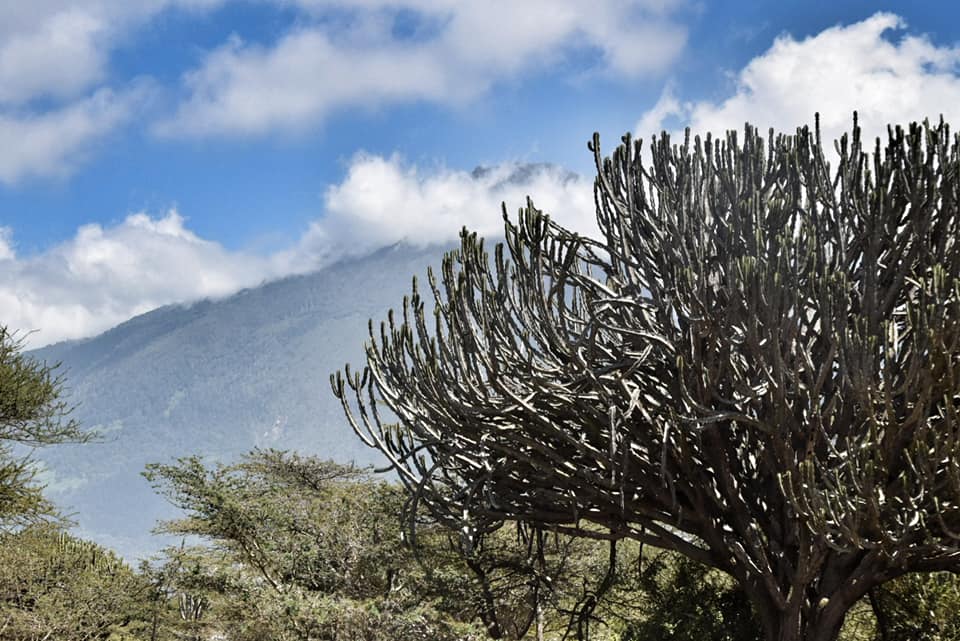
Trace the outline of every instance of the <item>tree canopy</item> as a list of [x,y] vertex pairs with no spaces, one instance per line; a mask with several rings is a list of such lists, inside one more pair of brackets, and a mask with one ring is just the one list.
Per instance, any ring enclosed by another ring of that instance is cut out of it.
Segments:
[[[397,487],[371,479],[362,468],[271,450],[256,450],[232,465],[207,465],[195,456],[169,464],[150,464],[145,474],[154,487],[187,513],[184,518],[163,524],[165,532],[202,538],[204,545],[171,553],[170,558],[179,569],[173,581],[184,593],[207,598],[210,604],[206,625],[234,640],[393,639],[419,638],[480,639],[479,632],[450,613],[462,607],[470,620],[470,608],[464,603],[454,603],[444,612],[443,595],[429,582],[400,537],[399,509],[403,499]],[[446,586],[455,589],[456,580]]]
[[[467,552],[456,533],[422,515],[416,545],[401,536],[402,486],[371,478],[365,471],[309,456],[257,449],[232,465],[209,465],[192,456],[171,465],[150,464],[146,474],[157,489],[186,511],[185,517],[162,525],[165,532],[202,537],[202,546],[171,550],[156,575],[185,594],[207,599],[208,609],[194,627],[225,634],[229,639],[409,639],[559,639],[565,636],[571,618],[613,640],[631,622],[640,621],[638,580],[639,546],[622,545],[615,560],[616,572],[607,576],[608,544],[551,534],[526,528],[504,528]],[[664,578],[668,562],[646,565],[645,576],[651,581]]]
[[42,496],[41,487],[35,483],[35,469],[29,457],[29,448],[67,442],[78,442],[89,440],[91,433],[82,431],[78,423],[69,417],[71,406],[62,398],[63,382],[55,366],[50,366],[23,355],[23,340],[0,324],[0,528],[22,524],[53,513],[53,508]]
[[40,641],[48,638],[62,641],[129,640],[141,627],[138,620],[149,585],[113,553],[96,544],[73,537],[49,523],[38,523],[15,532],[0,532],[0,638],[11,641]]
[[751,599],[769,641],[835,640],[849,609],[873,588],[905,573],[956,568],[960,555],[960,243],[960,145],[945,123],[890,127],[885,144],[866,146],[855,118],[853,131],[826,150],[817,127],[764,136],[751,126],[720,139],[688,136],[678,145],[666,134],[652,141],[647,163],[641,141],[629,138],[605,159],[594,136],[598,239],[583,237],[560,227],[529,202],[514,221],[505,214],[506,241],[489,257],[480,238],[464,231],[460,249],[447,255],[424,296],[416,283],[400,314],[371,329],[365,369],[330,377],[356,433],[389,456],[412,500],[471,539],[512,520],[583,536],[637,540],[684,554],[732,576]]

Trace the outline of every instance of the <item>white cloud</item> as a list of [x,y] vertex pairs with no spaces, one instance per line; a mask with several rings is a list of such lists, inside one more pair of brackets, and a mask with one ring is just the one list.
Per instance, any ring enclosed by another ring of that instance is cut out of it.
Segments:
[[853,110],[858,111],[860,123],[869,135],[883,135],[888,123],[905,124],[928,117],[934,121],[942,114],[948,122],[960,120],[960,48],[934,45],[924,36],[901,32],[907,26],[899,17],[888,13],[879,13],[858,23],[830,28],[801,41],[786,35],[780,36],[769,50],[755,58],[736,74],[736,89],[733,95],[718,102],[704,101],[679,102],[668,88],[654,108],[642,117],[636,134],[646,136],[664,126],[672,116],[697,133],[722,133],[729,129],[741,129],[744,122],[750,122],[764,131],[769,127],[788,133],[805,124],[813,124],[814,113],[819,112],[824,140],[833,140],[851,128]]
[[[280,129],[296,129],[316,124],[334,111],[356,106],[375,107],[396,102],[424,100],[445,104],[458,103],[482,93],[498,81],[549,67],[573,53],[598,52],[602,60],[598,70],[629,79],[641,74],[662,71],[682,51],[687,31],[669,17],[675,3],[600,0],[589,4],[574,0],[468,0],[427,3],[420,0],[301,0],[293,3],[314,12],[351,11],[353,18],[347,25],[306,20],[270,47],[245,44],[238,38],[211,52],[203,64],[183,77],[187,96],[173,117],[157,126],[158,134],[187,136],[257,134]],[[415,37],[401,38],[392,33],[393,19],[403,9],[414,12],[428,26]]]
[[107,75],[111,50],[134,29],[168,8],[209,9],[222,4],[224,0],[64,0],[32,0],[28,2],[0,2],[0,105],[22,103],[41,97],[68,98],[77,96],[102,84]]
[[289,127],[323,117],[333,108],[349,104],[369,105],[384,100],[449,97],[465,88],[454,84],[447,68],[421,50],[402,48],[378,51],[342,48],[336,45],[323,33],[313,30],[302,30],[288,35],[273,49],[246,47],[236,39],[212,53],[202,68],[187,75],[185,81],[192,97],[181,106],[175,119],[159,124],[157,131],[162,134],[201,135],[211,132],[242,133]]
[[105,31],[103,22],[96,17],[79,10],[68,10],[52,16],[32,32],[12,34],[0,48],[0,103],[18,103],[42,96],[62,97],[75,95],[101,79],[104,73],[106,52],[96,44]]
[[[344,181],[329,188],[325,195],[326,216],[313,224],[293,252],[293,256],[306,256],[315,261],[339,258],[347,253],[362,254],[400,240],[419,245],[453,241],[463,226],[486,237],[498,237],[503,231],[501,203],[506,203],[511,216],[531,196],[536,206],[550,214],[554,220],[575,231],[590,233],[596,230],[592,185],[591,181],[553,166],[508,163],[471,172],[437,169],[425,172],[395,156],[389,158],[360,154],[354,160]],[[309,262],[294,257],[293,264]]]
[[120,94],[104,88],[88,97],[72,102],[66,106],[38,114],[0,111],[0,182],[15,183],[28,176],[61,176],[71,172],[89,151],[92,144],[131,118],[136,108],[142,104],[147,92],[144,87],[135,87]]
[[0,226],[0,261],[13,260],[16,256],[12,238],[12,229],[4,226]]
[[310,226],[293,246],[269,255],[232,250],[197,236],[175,210],[157,218],[137,212],[115,226],[85,225],[70,240],[33,256],[17,256],[11,230],[0,227],[0,322],[23,331],[38,330],[27,337],[33,347],[60,340],[94,335],[135,315],[161,305],[227,295],[245,287],[286,275],[311,271],[346,256],[361,255],[397,241],[423,244],[453,242],[463,225],[492,237],[502,233],[500,202],[506,200],[511,211],[524,204],[527,194],[561,223],[583,232],[593,229],[592,182],[553,167],[506,164],[470,173],[439,168],[424,171],[397,158],[357,155],[342,182],[328,188],[325,197],[325,215]]
[[37,330],[29,339],[35,345],[93,334],[135,315],[166,303],[227,294],[241,287],[257,283],[267,271],[265,260],[239,253],[228,252],[217,244],[200,238],[186,228],[182,217],[173,211],[155,220],[144,214],[133,214],[116,226],[106,228],[95,224],[82,226],[72,239],[38,255],[0,261],[0,309],[4,310],[3,324],[25,331]]
[[[307,127],[322,121],[333,111],[423,100],[444,104],[461,103],[481,94],[497,81],[550,66],[573,52],[597,52],[602,60],[597,69],[627,78],[663,69],[682,49],[687,33],[671,16],[682,0],[599,0],[588,5],[575,0],[261,0],[298,9],[294,26],[269,47],[247,44],[237,37],[210,52],[200,67],[183,75],[185,98],[172,115],[155,126],[157,133],[180,136],[254,134]],[[0,182],[12,183],[31,175],[63,175],[69,173],[99,140],[128,121],[130,87],[111,84],[110,58],[116,48],[165,10],[211,11],[229,0],[34,0],[30,2],[0,2],[0,143]],[[398,14],[427,24],[412,37],[395,35],[393,28]]]
[[133,107],[143,95],[143,82],[134,81],[112,89],[108,83],[110,55],[114,47],[136,28],[165,8],[208,9],[225,0],[73,0],[32,0],[28,2],[0,2],[0,182],[13,183],[26,176],[62,175],[70,172],[98,141],[128,120]]

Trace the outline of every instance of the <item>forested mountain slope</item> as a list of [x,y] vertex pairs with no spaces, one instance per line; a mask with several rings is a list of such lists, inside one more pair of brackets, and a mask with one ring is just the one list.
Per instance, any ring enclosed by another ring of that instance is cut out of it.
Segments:
[[100,443],[52,448],[37,454],[47,466],[48,494],[78,521],[80,532],[133,558],[159,545],[148,535],[157,518],[172,514],[140,475],[147,462],[169,462],[172,458],[196,453],[223,461],[257,446],[297,450],[337,460],[376,464],[375,452],[364,447],[348,427],[328,385],[328,375],[346,362],[361,365],[368,318],[383,319],[389,307],[399,307],[414,274],[424,275],[427,265],[439,265],[444,248],[414,248],[400,243],[363,258],[344,261],[313,274],[292,277],[239,292],[230,298],[163,307],[130,320],[94,338],[57,344],[30,352],[36,359],[62,363],[70,400],[78,404],[74,414],[85,426],[103,433]]

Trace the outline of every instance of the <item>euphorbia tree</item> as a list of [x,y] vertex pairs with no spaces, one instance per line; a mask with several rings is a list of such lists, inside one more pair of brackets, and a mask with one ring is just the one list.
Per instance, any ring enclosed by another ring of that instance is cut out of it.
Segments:
[[675,146],[666,134],[653,142],[648,163],[630,137],[606,160],[594,136],[598,240],[578,236],[555,224],[530,204],[506,228],[506,242],[490,260],[477,236],[464,233],[460,250],[448,254],[427,298],[415,288],[402,313],[371,333],[364,372],[331,379],[357,433],[388,456],[418,503],[471,537],[512,519],[591,537],[631,538],[684,554],[732,575],[753,602],[769,641],[835,640],[848,609],[872,588],[904,573],[956,568],[960,555],[960,147],[945,123],[889,129],[888,143],[866,152],[855,119],[853,131],[825,152],[817,127],[765,138],[748,125],[742,137],[687,139]]

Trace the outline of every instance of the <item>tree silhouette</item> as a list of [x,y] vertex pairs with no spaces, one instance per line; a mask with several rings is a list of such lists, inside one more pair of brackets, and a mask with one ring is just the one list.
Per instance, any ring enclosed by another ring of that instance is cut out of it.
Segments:
[[960,147],[944,122],[889,129],[887,143],[866,151],[855,116],[852,134],[840,138],[829,162],[817,128],[764,137],[747,124],[742,139],[687,138],[676,146],[665,133],[654,141],[645,165],[641,142],[629,138],[606,160],[594,136],[598,241],[563,230],[529,202],[514,222],[505,215],[506,242],[489,257],[480,238],[463,231],[460,249],[445,256],[439,275],[430,274],[428,297],[417,290],[376,332],[371,322],[366,369],[330,377],[356,433],[387,455],[417,503],[473,540],[511,520],[591,537],[635,540],[676,551],[731,575],[751,599],[769,641],[835,640],[849,608],[872,588],[905,573],[955,568],[960,557],[960,415]]

